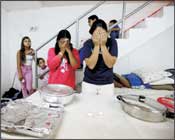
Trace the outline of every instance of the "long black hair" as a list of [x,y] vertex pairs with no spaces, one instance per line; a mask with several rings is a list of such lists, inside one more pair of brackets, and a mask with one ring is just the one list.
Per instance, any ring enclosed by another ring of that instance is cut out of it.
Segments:
[[[26,60],[25,55],[25,51],[24,40],[26,39],[30,40],[31,39],[27,36],[24,36],[22,39],[21,43],[20,54],[20,59],[23,61],[21,62],[25,62],[25,58]],[[30,47],[31,49],[31,46]]]
[[107,33],[107,26],[105,22],[106,21],[101,20],[103,19],[99,19],[95,21],[92,25],[92,26],[89,31],[90,34],[94,34],[93,33],[97,27],[102,27]]
[[97,15],[92,15],[88,17],[88,20],[94,20],[94,19],[98,20],[99,19]]
[[[92,35],[94,31],[95,31],[97,27],[101,27],[102,28],[107,32],[107,25],[104,20],[100,19],[99,19],[95,21],[89,31],[90,34]],[[111,38],[107,38],[107,42],[106,43],[107,47],[111,46],[112,45],[112,41]]]
[[[59,45],[58,42],[61,38],[68,38],[70,42],[71,40],[71,36],[68,30],[62,30],[58,33],[55,45],[55,54],[57,55],[60,51]],[[68,61],[68,63],[70,63],[69,56],[68,58],[68,54],[69,53],[65,52],[65,55]],[[70,49],[72,52],[73,48],[72,43],[68,44],[70,45]]]

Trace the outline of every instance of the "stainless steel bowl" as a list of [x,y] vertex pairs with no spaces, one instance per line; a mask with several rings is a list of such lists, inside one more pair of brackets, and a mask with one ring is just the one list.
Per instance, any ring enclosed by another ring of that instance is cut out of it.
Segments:
[[166,113],[167,111],[166,107],[162,105],[153,99],[146,97],[142,95],[118,95],[116,98],[119,100],[122,106],[122,109],[131,116],[144,121],[155,122],[167,121],[166,120]]
[[66,105],[70,103],[71,103],[72,99],[73,101],[74,94],[74,90],[70,87],[65,85],[59,84],[49,84],[45,86],[40,88],[39,91],[42,99],[46,102],[52,104],[59,104]]

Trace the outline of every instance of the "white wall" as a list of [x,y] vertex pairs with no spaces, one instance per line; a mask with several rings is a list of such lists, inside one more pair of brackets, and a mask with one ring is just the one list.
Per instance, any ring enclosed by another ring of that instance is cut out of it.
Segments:
[[[152,1],[149,5],[145,7],[141,10],[133,15],[127,18],[127,20],[125,22],[125,28],[127,29],[133,25],[135,24],[142,19],[146,18],[147,17],[154,12],[163,6],[168,4],[171,2],[169,1]],[[138,7],[136,6],[137,4],[137,2],[132,2],[134,3],[128,3],[126,7],[127,11],[126,9],[126,14],[131,12],[131,11],[135,9],[134,7]],[[139,3],[140,5],[146,2],[144,1],[143,0],[141,4],[141,2]],[[131,8],[128,7],[133,7]]]
[[[65,27],[66,26],[78,16],[79,16],[79,12],[83,12],[84,7],[79,9],[78,8],[74,6],[75,7],[68,7],[48,8],[43,8],[35,10],[29,10],[21,12],[10,12],[9,15],[10,19],[10,23],[14,23],[9,25],[9,29],[10,27],[10,35],[9,37],[11,38],[10,45],[8,46],[13,47],[14,52],[10,52],[11,54],[11,59],[14,59],[16,56],[16,52],[20,47],[20,45],[22,37],[26,35],[30,37],[32,41],[32,48],[36,49],[37,48],[42,44],[53,36],[58,33],[58,31]],[[38,57],[42,57],[47,58],[47,53],[49,48],[54,46],[55,40],[55,38],[51,43],[47,44],[47,45],[43,50],[39,52]],[[16,60],[15,62],[10,64],[11,69],[16,69]],[[37,27],[39,29],[34,32],[30,31],[31,26]],[[65,11],[69,11],[67,10],[74,11],[70,17],[70,13]],[[34,64],[33,66],[33,75],[34,73]],[[71,40],[74,41],[74,38]]]
[[[1,38],[2,42],[1,46],[3,54],[1,55],[2,61],[2,73],[3,77],[1,77],[3,82],[1,91],[3,91],[9,87],[12,81],[14,74],[16,70],[16,52],[20,49],[20,45],[22,37],[26,35],[30,36],[32,43],[32,47],[35,49],[46,41],[51,37],[58,33],[58,31],[62,29],[68,25],[83,13],[94,5],[78,5],[76,6],[65,6],[59,7],[43,8],[31,10],[18,11],[6,12],[2,11],[1,14],[2,19],[1,30],[2,28],[1,34],[2,34]],[[79,31],[80,40],[83,38],[89,38],[90,36],[88,32],[89,28],[87,21],[88,16],[93,15],[91,14],[96,14],[107,22],[112,19],[120,19],[122,11],[122,4],[117,3],[115,4],[107,4],[103,5],[88,15],[80,21],[80,33]],[[55,39],[51,42],[43,49],[38,53],[38,57],[43,57],[47,60],[47,53],[49,48],[54,46],[55,42]],[[75,26],[69,29],[70,33],[71,31],[73,45],[75,45]],[[137,4],[132,4],[127,6],[128,12],[140,5],[142,2],[138,2]],[[30,29],[33,26],[38,28],[35,32],[30,30]],[[79,48],[79,46],[73,46]]]
[[[7,60],[2,65],[2,75],[5,77],[2,77],[2,81],[4,81],[2,85],[3,87],[2,92],[9,87],[13,79],[13,76],[16,70],[16,52],[20,49],[20,45],[22,37],[27,35],[31,38],[32,42],[32,48],[36,49],[37,48],[46,41],[53,36],[57,34],[60,30],[64,28],[81,15],[95,5],[79,5],[77,6],[65,6],[59,7],[43,8],[31,10],[17,11],[9,12],[5,14],[3,12],[1,13],[4,19],[4,23],[2,28],[5,32],[2,32],[2,39],[4,43],[2,45],[2,51],[5,51],[2,56],[3,60]],[[80,36],[83,38],[89,38],[90,36],[88,32],[89,28],[87,21],[88,16],[96,13],[99,17],[109,21],[110,19],[117,18],[121,17],[121,5],[103,5],[100,9],[96,9],[94,12],[87,15],[84,19],[80,21]],[[54,40],[50,42],[47,46],[38,53],[38,57],[43,57],[47,60],[47,53],[49,48],[54,46],[55,42],[55,38]],[[69,29],[70,33],[71,31],[73,45],[75,45],[75,26]],[[31,26],[39,28],[35,32],[30,30]],[[20,87],[18,82],[16,82],[15,87]],[[110,8],[110,14],[107,12],[104,13],[103,11],[108,11]],[[8,21],[6,20],[8,15]],[[8,59],[8,64],[6,63]],[[34,64],[33,67],[34,70]],[[9,34],[7,35],[4,34]]]
[[[9,48],[8,41],[9,43],[8,32],[9,34],[8,29],[8,15],[6,11],[2,8],[1,9],[1,16],[2,14],[1,19],[1,93],[2,93],[8,89],[11,83],[10,81],[9,83],[10,79],[10,72],[11,70],[9,68],[9,60],[8,62],[10,55],[8,54],[9,52]],[[3,46],[5,47],[2,47]]]
[[121,74],[126,74],[138,69],[143,69],[141,68],[145,67],[153,69],[161,69],[174,68],[174,25],[170,27],[170,28],[163,32],[159,34],[154,38],[148,42],[139,47],[135,50],[130,53],[126,56],[118,60],[114,68],[114,72]]

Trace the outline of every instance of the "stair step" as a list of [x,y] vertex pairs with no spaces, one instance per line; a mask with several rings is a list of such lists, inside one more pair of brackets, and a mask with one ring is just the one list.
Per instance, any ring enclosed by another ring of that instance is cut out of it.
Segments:
[[158,27],[159,26],[161,21],[160,20],[164,17],[151,17],[147,18],[145,22],[146,22],[146,25],[148,28],[152,26]]
[[129,32],[129,39],[138,39],[138,37],[143,36],[143,32],[144,34],[147,29],[148,28],[146,28],[132,28],[134,29],[130,29]]
[[121,57],[126,55],[128,53],[133,50],[135,46],[131,46],[130,42],[133,40],[130,39],[116,39],[117,41],[118,46],[118,50],[119,54],[118,52],[118,58],[122,58]]
[[164,15],[165,14],[173,16],[174,14],[174,6],[166,6],[164,7],[163,8]]
[[162,20],[162,17],[161,17],[149,17],[148,19],[147,17],[145,21],[146,23],[151,22],[159,22],[161,18]]
[[135,26],[134,28],[145,28],[146,27],[146,23],[147,22],[143,21],[142,22]]
[[162,17],[168,20],[170,20],[171,23],[173,21],[174,23],[174,6],[165,6],[163,9],[163,14],[165,15]]
[[118,45],[118,49],[119,53],[118,58],[120,58],[124,56],[133,51],[143,44],[151,39],[155,36],[166,30],[168,28],[174,25],[174,6],[167,6],[162,9],[163,15],[162,17],[150,17],[145,20],[145,22],[146,28],[134,28],[130,29],[128,33],[129,33],[129,38],[125,39],[117,39]]

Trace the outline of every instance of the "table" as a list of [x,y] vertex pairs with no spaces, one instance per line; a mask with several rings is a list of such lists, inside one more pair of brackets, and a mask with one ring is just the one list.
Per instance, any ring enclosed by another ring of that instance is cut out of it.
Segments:
[[[112,96],[107,94],[103,95],[89,94],[83,93],[79,94],[75,94],[73,102],[69,105],[65,106],[64,117],[60,126],[54,138],[59,139],[109,139],[143,139],[141,138],[148,139],[150,138],[155,139],[174,139],[174,119],[167,119],[167,121],[158,123],[146,122],[132,117],[125,113],[122,109],[120,105],[119,101],[115,100],[115,96],[119,94],[126,94],[126,92],[132,94],[139,94],[146,95],[156,99],[157,97],[172,94],[172,92],[166,91],[155,91],[150,90],[149,93],[152,92],[152,93],[148,95],[148,93],[144,91],[131,90],[125,89],[119,90],[121,89],[116,89],[116,95]],[[31,101],[33,104],[42,106],[44,105],[39,93],[38,91],[33,94],[25,100]],[[18,138],[18,139],[30,138],[32,137],[27,137],[16,135],[8,135],[2,132],[2,138]]]

